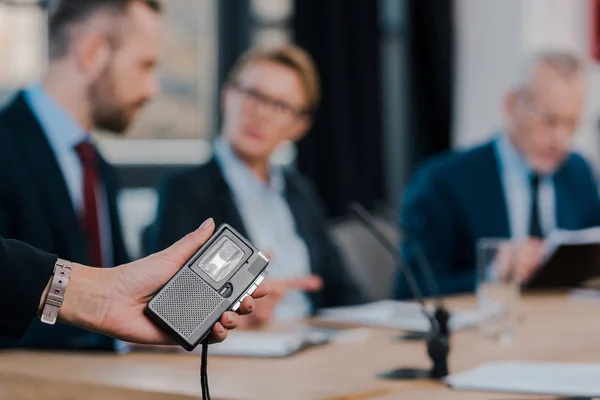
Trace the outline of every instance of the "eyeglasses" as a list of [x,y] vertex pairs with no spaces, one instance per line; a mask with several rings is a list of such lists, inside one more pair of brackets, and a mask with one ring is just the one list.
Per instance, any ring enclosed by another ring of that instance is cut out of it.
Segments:
[[237,83],[232,83],[231,87],[248,98],[248,99],[261,106],[271,114],[283,122],[291,122],[298,118],[302,118],[310,116],[311,113],[309,109],[303,108],[295,107],[282,100],[276,99],[261,92],[253,88],[243,86]]
[[536,104],[532,99],[530,94],[526,92],[523,92],[520,97],[532,117],[550,129],[555,129],[562,126],[569,132],[572,132],[576,130],[578,123],[577,119],[563,117],[547,110]]

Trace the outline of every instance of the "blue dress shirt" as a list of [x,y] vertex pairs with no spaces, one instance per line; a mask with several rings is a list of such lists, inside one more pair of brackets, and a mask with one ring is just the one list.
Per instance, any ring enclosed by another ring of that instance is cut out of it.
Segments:
[[[269,277],[286,279],[304,277],[311,274],[309,253],[305,243],[297,232],[293,216],[285,197],[285,181],[281,168],[272,165],[270,172],[270,181],[266,183],[262,182],[236,155],[226,141],[220,138],[215,143],[215,157],[231,190],[233,198],[250,239],[254,245],[270,255]],[[281,299],[276,308],[274,318],[276,320],[303,318],[310,315],[312,306],[308,297],[303,291],[293,290]]]
[[[531,191],[530,178],[533,172],[526,160],[515,147],[506,134],[502,134],[495,140],[495,148],[500,164],[500,175],[508,213],[509,227],[512,239],[519,240],[526,239],[529,235],[529,228],[531,208]],[[541,227],[545,237],[556,228],[556,208],[555,187],[552,174],[541,176],[538,194],[538,199]]]
[[[67,112],[54,100],[40,84],[35,84],[25,89],[25,98],[42,127],[48,141],[54,153],[63,176],[75,210],[77,214],[81,215],[83,210],[83,169],[78,155],[74,147],[84,140],[91,140],[89,136]],[[101,235],[102,256],[107,266],[113,266],[111,228],[108,210],[108,201],[105,190],[102,186],[99,190],[104,194],[98,197],[99,219]]]

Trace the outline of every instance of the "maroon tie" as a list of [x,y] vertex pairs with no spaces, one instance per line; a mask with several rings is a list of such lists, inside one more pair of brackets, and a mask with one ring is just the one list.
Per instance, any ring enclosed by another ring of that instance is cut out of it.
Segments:
[[97,195],[100,181],[99,177],[98,168],[97,154],[93,145],[87,141],[83,141],[75,147],[83,167],[83,174],[84,196],[83,201],[84,205],[83,216],[83,228],[87,239],[90,261],[94,267],[103,267],[102,254],[98,207]]

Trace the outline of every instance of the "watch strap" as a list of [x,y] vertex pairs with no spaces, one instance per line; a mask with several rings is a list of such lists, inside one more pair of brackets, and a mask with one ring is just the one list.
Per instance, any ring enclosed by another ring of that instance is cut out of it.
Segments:
[[41,321],[47,324],[54,325],[58,317],[59,312],[64,300],[64,297],[71,274],[72,268],[71,262],[62,259],[58,259],[54,267],[54,272],[51,284],[43,309],[41,317]]

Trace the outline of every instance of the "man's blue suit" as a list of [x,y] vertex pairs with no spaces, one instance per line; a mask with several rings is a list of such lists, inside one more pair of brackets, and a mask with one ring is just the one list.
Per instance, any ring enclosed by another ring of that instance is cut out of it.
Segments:
[[[416,276],[421,289],[428,295],[432,295],[417,263],[419,247],[424,251],[430,263],[442,295],[474,291],[476,279],[476,264],[475,257],[477,240],[483,237],[510,237],[508,213],[500,172],[498,156],[494,148],[494,141],[478,147],[461,152],[445,153],[426,162],[418,171],[404,193],[400,212],[405,239],[401,246],[402,254]],[[571,154],[554,176],[557,228],[575,230],[600,225],[600,201],[595,177],[586,161],[578,154]],[[403,276],[399,275],[395,289],[395,296],[400,299],[413,297]]]

